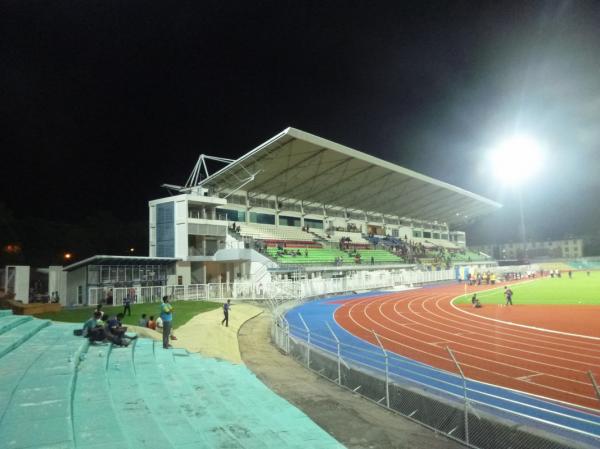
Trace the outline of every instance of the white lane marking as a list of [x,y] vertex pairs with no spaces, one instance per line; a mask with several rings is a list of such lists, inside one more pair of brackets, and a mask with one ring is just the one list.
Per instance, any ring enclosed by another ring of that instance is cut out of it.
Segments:
[[[356,321],[353,316],[354,309],[361,305],[364,310],[363,314],[368,321],[376,325],[408,339],[416,341],[421,344],[425,343],[417,339],[410,335],[401,333],[394,330],[373,319],[368,313],[367,309],[384,298],[378,297],[376,298],[366,298],[353,304],[348,311],[349,318],[359,327],[372,334],[373,329],[369,329]],[[451,362],[451,358],[443,357],[438,355],[400,342],[386,336],[380,335],[382,340],[386,340],[414,351],[422,353],[434,358],[443,360],[447,362]],[[529,382],[529,383],[537,386],[542,389],[550,390],[587,399],[594,398],[590,395],[584,395],[570,391],[546,385]],[[462,365],[471,368],[475,370],[493,374],[514,381],[515,377],[511,376],[463,362]],[[477,358],[518,369],[525,372],[529,372],[533,374],[537,372],[526,368],[493,361],[471,355],[471,357]],[[553,376],[563,380],[572,381],[570,379]],[[390,320],[382,314],[383,319]],[[385,298],[386,302],[391,299]],[[367,303],[365,308],[362,304]],[[414,332],[421,333],[413,329]],[[461,353],[459,350],[454,352]],[[410,298],[401,298],[403,300]]]
[[461,295],[454,298],[450,301],[450,305],[460,312],[480,318],[489,320],[497,322],[504,324],[538,331],[567,336],[569,336],[596,341],[600,341],[600,337],[596,337],[587,335],[566,332],[533,326],[510,322],[497,319],[474,314],[472,312],[468,312],[456,306],[454,302],[457,298],[464,295]]

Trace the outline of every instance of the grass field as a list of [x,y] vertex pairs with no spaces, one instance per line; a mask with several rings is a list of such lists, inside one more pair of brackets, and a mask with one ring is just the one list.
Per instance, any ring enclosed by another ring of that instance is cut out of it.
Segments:
[[[505,304],[505,299],[503,293],[504,285],[509,285],[513,293],[513,304],[562,305],[600,305],[600,272],[593,272],[589,277],[583,272],[573,273],[573,278],[569,279],[565,273],[562,278],[545,278],[522,284],[501,284],[499,289],[477,293],[477,296],[483,304]],[[473,292],[456,299],[455,304],[470,303]]]
[[[172,303],[173,305],[173,328],[175,329],[187,322],[197,314],[216,309],[222,306],[218,303],[202,301],[176,301]],[[67,309],[53,313],[47,313],[36,315],[37,318],[41,318],[64,322],[73,322],[84,323],[91,315],[94,308],[87,308]],[[140,318],[143,313],[147,315],[157,317],[160,313],[160,303],[152,303],[148,304],[132,304],[132,315],[124,318],[123,323],[131,325],[137,325]],[[123,306],[104,306],[103,309],[108,315],[115,315],[123,310]]]

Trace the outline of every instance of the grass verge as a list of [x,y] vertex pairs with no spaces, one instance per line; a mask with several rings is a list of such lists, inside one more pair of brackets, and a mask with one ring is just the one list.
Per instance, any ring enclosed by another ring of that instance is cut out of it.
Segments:
[[[503,293],[504,285],[509,285],[513,293],[513,304],[538,305],[600,305],[600,273],[594,272],[589,276],[584,272],[575,272],[571,280],[566,273],[560,278],[546,278],[522,284],[502,284],[498,289],[476,293],[482,304],[504,304],[505,300]],[[468,293],[456,299],[455,304],[470,304],[473,293]]]
[[[176,301],[172,303],[173,305],[173,328],[175,329],[186,323],[197,314],[207,312],[221,307],[221,304],[207,301]],[[38,314],[37,318],[49,319],[55,321],[77,323],[84,323],[92,314],[94,307],[81,307],[83,308],[64,309],[59,312]],[[157,317],[160,313],[160,303],[145,303],[131,305],[131,316],[125,316],[123,323],[131,325],[137,325],[142,314]],[[109,315],[115,315],[123,310],[123,306],[104,306],[102,310]]]

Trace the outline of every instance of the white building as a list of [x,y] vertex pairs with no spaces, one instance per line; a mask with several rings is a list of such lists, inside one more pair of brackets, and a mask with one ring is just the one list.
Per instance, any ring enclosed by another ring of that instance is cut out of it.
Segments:
[[483,252],[493,255],[500,260],[504,259],[509,260],[544,258],[578,258],[583,257],[583,239],[566,239],[561,240],[530,242],[524,243],[522,242],[486,245],[481,248]]

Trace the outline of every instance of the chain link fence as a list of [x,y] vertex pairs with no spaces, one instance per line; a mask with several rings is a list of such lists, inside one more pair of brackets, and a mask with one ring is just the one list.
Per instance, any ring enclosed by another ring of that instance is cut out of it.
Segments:
[[273,310],[274,322],[272,329],[272,341],[285,353],[307,368],[329,380],[407,418],[418,422],[433,430],[470,447],[485,449],[588,449],[600,447],[600,419],[585,421],[584,413],[579,413],[575,418],[569,419],[554,408],[543,409],[540,400],[529,403],[519,400],[516,393],[510,397],[493,396],[498,393],[482,384],[463,377],[459,362],[448,348],[449,355],[456,363],[457,373],[445,372],[388,352],[382,347],[378,336],[373,334],[380,345],[368,349],[342,343],[332,329],[327,325],[328,335],[312,332],[300,314],[301,326],[290,326],[283,312],[299,303],[295,302]]

